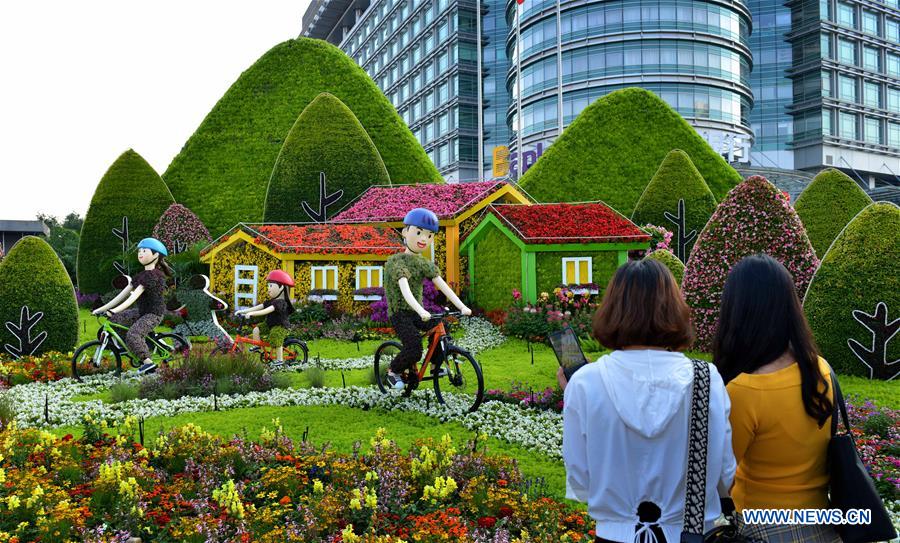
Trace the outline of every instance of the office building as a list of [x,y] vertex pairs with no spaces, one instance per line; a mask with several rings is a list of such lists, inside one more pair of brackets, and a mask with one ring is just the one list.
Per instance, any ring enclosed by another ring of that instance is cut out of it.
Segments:
[[900,183],[900,170],[900,78],[897,3],[804,0],[784,3],[780,0],[750,0],[749,5],[754,16],[754,32],[750,40],[754,58],[751,80],[755,100],[750,122],[756,138],[750,157],[754,166],[802,170],[814,173],[826,167],[836,167],[851,175],[864,187],[872,188],[881,183]]
[[[749,80],[752,63],[748,39],[751,31],[750,12],[741,1],[709,2],[693,0],[560,0],[526,0],[518,15],[521,25],[521,106],[523,121],[523,146],[526,150],[540,142],[550,141],[588,105],[599,97],[621,88],[639,86],[653,91],[673,107],[720,151],[722,142],[749,141],[751,134],[749,117],[753,101]],[[517,127],[519,88],[515,85],[519,68],[514,61],[510,70],[509,87],[513,101],[509,112],[510,126]],[[511,59],[517,55],[516,2],[509,0],[507,18],[511,27],[508,48]],[[560,102],[563,122],[559,122]]]
[[[366,0],[315,0],[303,18],[303,36],[324,39],[337,45],[363,67],[394,105],[448,182],[479,180],[479,142],[486,151],[509,142],[510,135],[506,120],[509,99],[505,84],[509,64],[505,54],[505,4],[499,0],[380,0],[371,3]],[[476,10],[481,6],[482,42],[478,44]],[[477,82],[479,66],[484,76],[481,90]],[[484,161],[488,176],[490,172],[488,161]],[[479,119],[479,103],[483,114]]]

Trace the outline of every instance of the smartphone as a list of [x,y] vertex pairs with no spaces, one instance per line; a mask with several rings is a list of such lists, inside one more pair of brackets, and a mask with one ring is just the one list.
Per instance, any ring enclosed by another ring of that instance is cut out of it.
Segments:
[[588,363],[588,362],[581,348],[576,335],[571,327],[567,327],[559,331],[552,333],[549,337],[551,345],[557,357],[559,365],[563,368],[565,374],[568,380],[579,369]]

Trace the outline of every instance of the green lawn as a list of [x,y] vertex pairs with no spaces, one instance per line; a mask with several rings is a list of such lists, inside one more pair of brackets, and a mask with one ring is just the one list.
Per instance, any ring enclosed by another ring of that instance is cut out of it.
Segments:
[[[224,413],[211,412],[186,414],[174,417],[154,417],[145,421],[145,436],[155,436],[161,430],[193,422],[208,432],[227,437],[245,432],[250,438],[257,439],[262,427],[272,428],[271,419],[279,418],[287,435],[298,442],[308,427],[310,440],[315,443],[331,443],[334,448],[343,452],[351,452],[355,441],[360,441],[368,447],[368,440],[380,426],[386,428],[388,437],[407,450],[416,439],[430,437],[439,438],[444,434],[450,434],[459,448],[474,437],[474,433],[457,423],[441,423],[425,415],[409,412],[374,410],[367,411],[339,406],[296,406],[292,407],[258,407],[235,410]],[[565,492],[565,471],[561,462],[524,448],[491,438],[488,442],[488,452],[515,457],[526,478],[544,478],[550,495],[563,499]],[[81,428],[65,427],[52,430],[54,434],[61,436],[67,434],[80,435]]]

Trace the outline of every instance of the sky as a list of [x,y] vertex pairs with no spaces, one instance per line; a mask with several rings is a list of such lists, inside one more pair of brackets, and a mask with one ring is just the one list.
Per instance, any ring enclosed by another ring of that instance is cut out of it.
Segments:
[[258,0],[254,2],[226,0],[159,0],[152,2],[93,0],[45,0],[0,2],[0,179],[0,220],[34,219],[38,212],[62,217],[73,211],[84,216],[96,185],[117,156],[132,147],[161,175],[205,116],[244,70],[274,45],[300,35],[302,16],[310,0]]

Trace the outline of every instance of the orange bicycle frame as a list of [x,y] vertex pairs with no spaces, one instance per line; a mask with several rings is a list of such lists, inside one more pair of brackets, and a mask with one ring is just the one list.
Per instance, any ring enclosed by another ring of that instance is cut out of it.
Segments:
[[446,331],[443,320],[435,326],[435,327],[428,331],[427,336],[433,339],[420,368],[417,371],[414,364],[413,369],[417,374],[420,382],[424,378],[426,370],[435,350],[439,344],[441,338],[446,335]]

